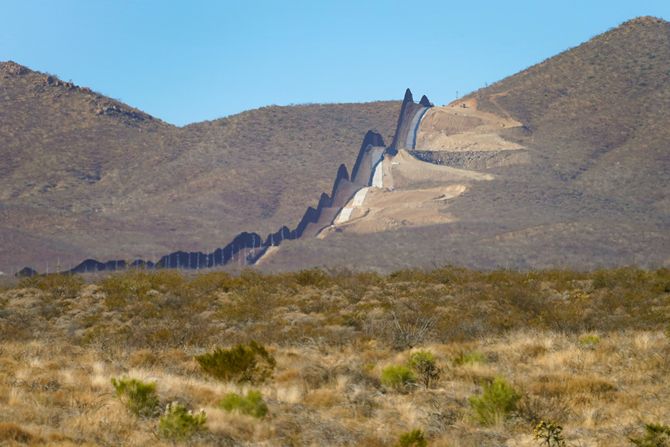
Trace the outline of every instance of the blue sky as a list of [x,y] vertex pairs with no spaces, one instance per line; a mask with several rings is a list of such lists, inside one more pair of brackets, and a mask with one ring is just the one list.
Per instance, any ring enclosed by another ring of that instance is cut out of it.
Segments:
[[500,79],[580,43],[635,16],[652,15],[670,20],[670,1],[588,1],[390,1],[233,1],[27,0],[0,0],[3,21],[0,27],[0,60],[13,60],[34,69],[49,72],[118,99],[176,125],[225,116],[264,105],[321,102],[356,102],[400,98],[409,86],[417,96],[425,93],[437,104],[446,103],[467,92]]

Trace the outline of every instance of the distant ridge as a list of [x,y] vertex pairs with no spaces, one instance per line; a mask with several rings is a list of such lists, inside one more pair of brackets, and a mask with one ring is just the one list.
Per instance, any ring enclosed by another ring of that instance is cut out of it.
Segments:
[[[431,132],[450,142],[451,152],[423,145],[421,153],[437,155],[437,159],[464,162],[454,168],[477,169],[478,173],[494,176],[491,181],[469,184],[465,193],[445,203],[442,212],[450,222],[420,227],[407,226],[394,221],[392,229],[376,232],[335,232],[322,241],[300,241],[272,257],[272,270],[294,270],[310,264],[332,269],[353,264],[388,272],[403,268],[432,268],[447,264],[483,269],[500,268],[531,269],[553,268],[584,269],[629,265],[649,267],[670,266],[670,145],[670,23],[650,16],[630,20],[580,45],[453,102],[450,107],[474,108],[521,124],[496,131],[510,146],[523,147],[523,163],[489,163],[484,155],[492,153],[484,138],[475,146],[458,146],[473,124],[457,119],[443,123],[445,127],[420,128],[419,133]],[[434,181],[425,187],[438,186]],[[430,120],[432,127],[440,121]],[[457,118],[457,109],[450,115]]]
[[[316,208],[309,207],[294,230],[284,226],[264,239],[257,233],[242,232],[224,247],[217,249],[210,253],[177,251],[164,256],[156,263],[139,258],[129,263],[123,260],[100,261],[89,258],[63,273],[84,273],[121,270],[129,268],[180,268],[191,269],[210,268],[234,262],[244,265],[253,265],[269,248],[279,246],[284,240],[295,240],[305,236],[312,237],[327,226],[331,225],[339,212],[360,188],[371,185],[374,168],[379,161],[371,159],[376,148],[384,148],[379,153],[396,154],[398,148],[405,148],[401,142],[407,138],[412,126],[418,122],[416,118],[432,105],[424,94],[419,104],[414,103],[411,91],[407,88],[395,134],[403,137],[398,141],[394,137],[394,146],[385,149],[383,137],[374,131],[369,131],[365,134],[350,176],[345,165],[341,164],[337,172],[330,195],[323,192]],[[32,276],[39,273],[31,267],[25,267],[16,275],[21,276]]]
[[[405,159],[414,169],[405,180],[394,182],[394,196],[371,193],[370,218],[387,219],[379,225],[372,221],[358,234],[355,222],[334,229],[323,238],[297,237],[264,259],[260,268],[271,270],[296,270],[311,266],[389,271],[405,268],[429,268],[447,264],[483,269],[503,268],[526,269],[558,268],[583,269],[628,265],[647,267],[670,266],[670,83],[670,23],[646,16],[627,22],[576,47],[458,100],[448,107],[426,110],[427,98],[416,104],[408,91],[403,103],[265,108],[216,121],[176,128],[154,120],[131,120],[123,115],[97,115],[89,96],[63,86],[45,88],[43,78],[29,73],[0,76],[0,148],[3,162],[0,166],[0,258],[38,267],[68,253],[63,267],[93,254],[100,259],[135,259],[184,248],[165,263],[202,265],[201,256],[232,256],[229,262],[253,262],[256,245],[315,233],[336,214],[340,202],[356,189],[360,175],[341,166],[343,160],[359,160],[360,138],[369,128],[390,144],[386,152],[413,147],[415,137],[434,135],[418,152],[447,165],[423,180],[424,166]],[[399,218],[376,212],[396,199],[407,214]],[[374,145],[361,161],[364,175],[383,149]],[[424,206],[436,212],[433,220],[413,221],[412,211]],[[488,156],[503,146],[510,158]],[[209,248],[225,241],[220,255]],[[419,195],[400,190],[411,183]],[[459,188],[456,196],[442,190],[448,187]],[[1,266],[4,272],[18,270]]]
[[216,120],[176,127],[103,95],[45,73],[39,73],[12,62],[0,63],[0,271],[15,272],[23,265],[33,265],[44,271],[57,265],[70,267],[93,254],[103,259],[125,259],[128,263],[137,258],[169,252],[180,246],[190,251],[206,252],[252,227],[258,235],[274,232],[285,222],[299,222],[305,212],[304,204],[320,199],[314,192],[332,188],[332,176],[344,160],[355,159],[362,134],[371,129],[390,140],[400,104],[399,100],[361,104],[315,104],[280,107],[271,106]]

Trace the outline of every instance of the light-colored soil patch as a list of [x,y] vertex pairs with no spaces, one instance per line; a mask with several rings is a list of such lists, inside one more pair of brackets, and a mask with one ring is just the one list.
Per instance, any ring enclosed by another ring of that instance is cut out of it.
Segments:
[[493,175],[429,163],[418,160],[404,150],[400,150],[396,156],[392,157],[386,155],[382,167],[384,174],[384,188],[367,187],[364,196],[358,193],[347,205],[331,227],[325,229],[317,236],[322,239],[334,231],[349,231],[359,233],[381,232],[404,227],[425,226],[453,222],[458,219],[447,212],[448,202],[466,191],[470,182],[493,180]]
[[440,150],[457,152],[462,151],[493,151],[523,149],[521,145],[506,140],[499,135],[501,130],[522,126],[521,123],[512,119],[477,110],[475,101],[453,103],[443,107],[434,107],[427,111],[421,122],[417,137],[416,150]]
[[279,250],[279,246],[270,246],[266,251],[256,262],[255,265],[261,265],[266,262],[270,258]]
[[370,188],[368,187],[364,187],[357,191],[353,198],[350,201],[340,212],[333,223],[337,224],[341,224],[345,223],[350,220],[353,213],[355,209],[361,207]]
[[449,223],[455,221],[455,217],[445,212],[447,201],[456,197],[468,189],[462,184],[456,184],[443,187],[393,191],[373,189],[368,193],[364,207],[356,208],[345,230],[361,233],[388,231],[399,227],[422,226],[443,223]]

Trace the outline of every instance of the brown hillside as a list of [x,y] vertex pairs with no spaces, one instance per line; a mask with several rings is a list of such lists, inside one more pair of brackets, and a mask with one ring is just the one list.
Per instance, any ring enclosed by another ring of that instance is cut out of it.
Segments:
[[666,124],[670,113],[670,23],[651,17],[642,17],[630,21],[572,50],[565,52],[474,94],[481,108],[492,112],[507,113],[526,124],[533,133],[525,140],[552,161],[555,175],[579,188],[623,199],[632,199],[654,207],[667,198],[670,170],[670,157],[668,153],[670,130]]
[[176,249],[211,249],[228,242],[237,233],[244,230],[268,232],[286,224],[295,225],[308,205],[317,203],[320,193],[329,189],[339,163],[353,163],[365,131],[375,128],[389,139],[399,108],[398,102],[268,107],[217,120],[177,128],[112,99],[8,61],[0,66],[0,270],[9,271],[29,263],[44,269],[46,262],[68,264],[87,257],[120,258],[163,254]]
[[[332,266],[350,265],[371,266],[384,270],[417,265],[430,266],[450,263],[475,267],[513,267],[530,268],[564,266],[587,268],[609,265],[670,265],[670,137],[670,23],[658,19],[646,17],[632,20],[585,43],[455,102],[450,108],[437,108],[421,125],[418,141],[429,145],[420,149],[452,166],[495,176],[492,181],[470,182],[462,195],[444,202],[440,212],[451,222],[430,224],[420,227],[397,220],[389,231],[364,234],[345,228],[322,241],[294,242],[272,258],[275,268],[294,268],[304,263]],[[487,128],[484,135],[472,130],[483,121],[459,116],[470,113],[474,115],[488,113],[520,124],[495,131],[509,142],[506,150]],[[468,148],[476,143],[481,147],[477,153]],[[441,148],[429,146],[440,141]],[[501,147],[485,146],[493,142]],[[445,118],[435,119],[440,112]]]

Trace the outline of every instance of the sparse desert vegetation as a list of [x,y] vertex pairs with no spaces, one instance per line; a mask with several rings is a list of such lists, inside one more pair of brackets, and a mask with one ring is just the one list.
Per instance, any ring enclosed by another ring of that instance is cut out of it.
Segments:
[[0,297],[0,445],[190,445],[531,446],[666,446],[670,404],[670,270],[617,269],[585,273],[553,271],[523,273],[506,271],[478,272],[453,267],[430,271],[402,271],[388,275],[310,270],[291,274],[263,275],[250,271],[237,276],[216,272],[187,276],[175,271],[131,271],[86,281],[77,276],[41,276],[3,287]]

